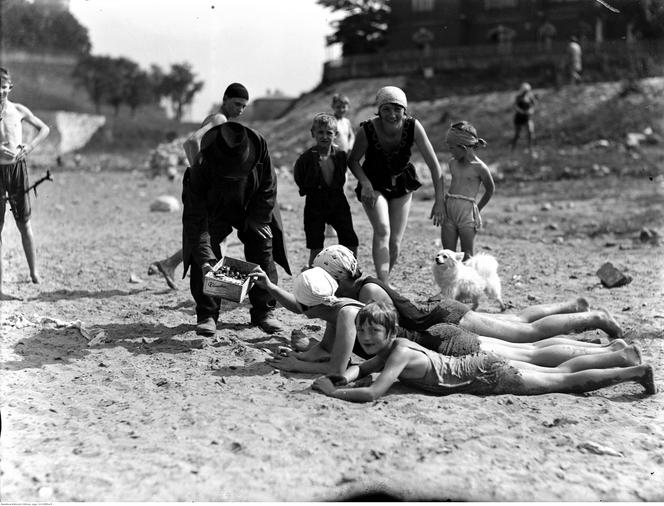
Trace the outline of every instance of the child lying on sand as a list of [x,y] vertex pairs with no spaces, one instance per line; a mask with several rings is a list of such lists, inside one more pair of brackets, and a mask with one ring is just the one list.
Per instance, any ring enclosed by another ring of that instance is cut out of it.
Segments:
[[[408,385],[440,395],[455,393],[466,393],[479,395],[498,394],[534,395],[548,393],[581,393],[624,382],[633,381],[640,383],[649,395],[655,394],[654,370],[651,365],[641,364],[640,352],[633,347],[609,353],[576,357],[553,368],[537,366],[523,362],[504,359],[492,353],[481,352],[461,357],[449,357],[427,349],[409,340],[397,337],[397,313],[382,302],[373,302],[360,309],[356,317],[357,339],[365,352],[375,356],[361,364],[349,367],[344,374],[317,378],[312,387],[329,396],[354,402],[366,402],[375,400],[384,394],[398,380]],[[379,370],[379,375],[371,385],[354,389],[345,385]]]

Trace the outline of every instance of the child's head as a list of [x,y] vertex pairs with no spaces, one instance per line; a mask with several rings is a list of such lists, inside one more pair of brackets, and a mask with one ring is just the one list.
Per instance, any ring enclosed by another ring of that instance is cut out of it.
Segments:
[[337,119],[332,114],[326,113],[319,113],[314,116],[311,128],[311,134],[320,148],[329,148],[332,144],[337,134]]
[[340,244],[335,244],[325,248],[313,259],[313,265],[323,269],[335,279],[338,283],[342,284],[347,281],[352,283],[362,275],[356,257],[350,249]]
[[322,305],[331,306],[337,300],[334,295],[338,287],[338,283],[326,271],[319,267],[314,267],[304,271],[296,277],[293,287],[293,294],[297,302],[305,312],[310,307]]
[[384,349],[397,334],[397,314],[394,309],[383,302],[371,302],[360,309],[355,319],[355,323],[358,341],[366,353],[370,354],[375,354]]
[[469,150],[472,150],[478,147],[485,147],[487,142],[483,139],[478,137],[475,127],[467,121],[462,121],[452,124],[446,135],[446,142],[454,158],[459,159],[463,158]]
[[530,92],[532,89],[531,85],[527,82],[523,82],[520,87],[519,92],[523,94],[524,93]]
[[7,88],[7,89],[11,89],[12,85],[12,81],[11,76],[9,72],[6,68],[2,67],[0,67],[0,85]]
[[336,118],[341,118],[345,116],[349,109],[350,105],[350,100],[346,95],[342,95],[337,93],[333,95],[332,100],[332,107],[334,114]]

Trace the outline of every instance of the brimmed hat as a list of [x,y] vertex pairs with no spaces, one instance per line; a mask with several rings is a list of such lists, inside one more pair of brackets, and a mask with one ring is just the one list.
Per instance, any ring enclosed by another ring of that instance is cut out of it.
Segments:
[[246,174],[247,166],[253,166],[256,157],[254,144],[251,140],[249,130],[238,122],[229,121],[210,129],[203,137],[201,141],[201,152],[204,160],[213,165],[221,165],[224,169],[224,175],[231,176],[241,176]]

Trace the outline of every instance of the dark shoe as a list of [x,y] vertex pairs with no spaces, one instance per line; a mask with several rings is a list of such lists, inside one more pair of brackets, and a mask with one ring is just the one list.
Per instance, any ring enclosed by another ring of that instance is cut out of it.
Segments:
[[206,336],[214,336],[216,332],[216,326],[217,324],[213,317],[209,317],[202,319],[197,323],[196,328],[196,334]]
[[280,322],[272,314],[268,313],[260,317],[252,318],[252,323],[257,326],[258,326],[265,332],[270,334],[280,332],[284,330],[284,329]]

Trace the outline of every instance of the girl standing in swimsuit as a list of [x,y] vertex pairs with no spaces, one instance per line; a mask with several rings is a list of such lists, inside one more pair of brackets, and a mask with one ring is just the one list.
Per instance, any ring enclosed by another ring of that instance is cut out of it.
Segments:
[[440,226],[444,217],[443,198],[443,183],[440,166],[432,146],[422,125],[418,120],[406,114],[407,100],[405,93],[399,87],[387,86],[379,90],[376,97],[377,117],[363,122],[359,129],[348,161],[349,167],[358,180],[356,193],[363,206],[373,228],[372,252],[377,278],[389,284],[389,275],[399,256],[401,242],[406,229],[412,198],[412,192],[421,186],[414,167],[410,161],[412,145],[416,145],[430,170],[435,193],[434,202],[430,216],[435,226]]

